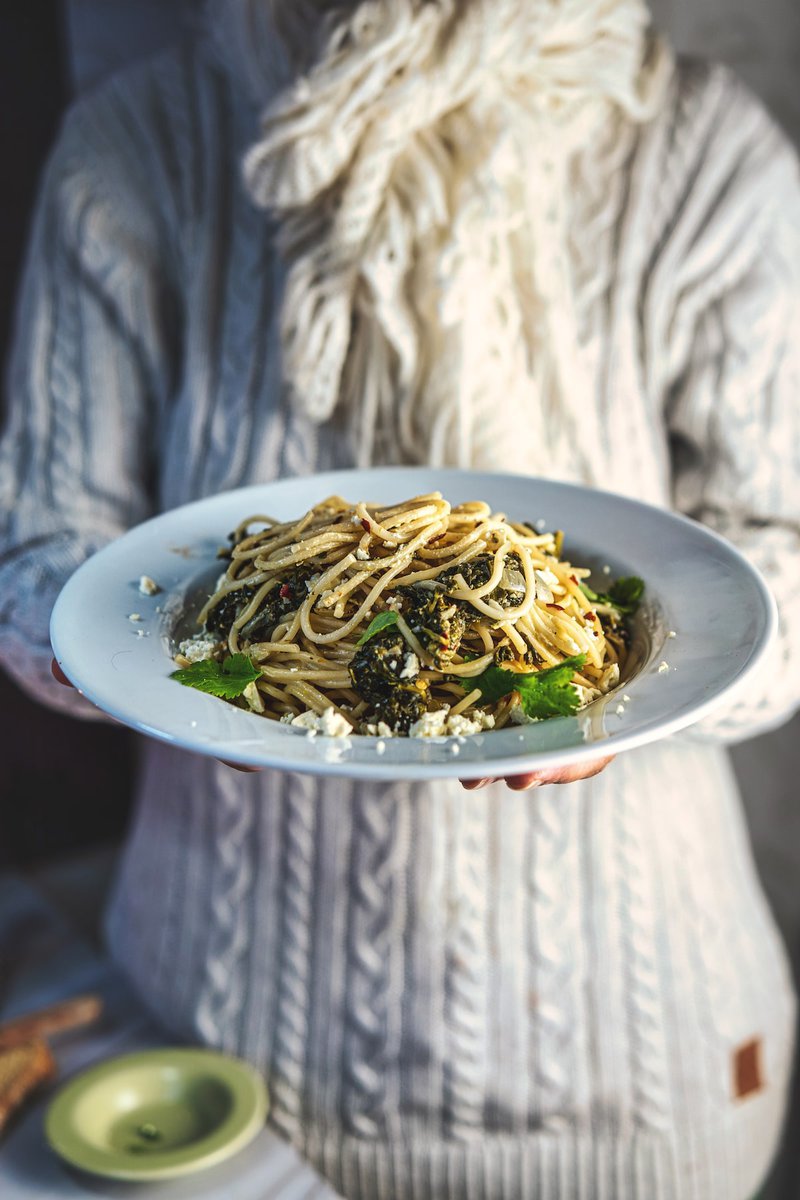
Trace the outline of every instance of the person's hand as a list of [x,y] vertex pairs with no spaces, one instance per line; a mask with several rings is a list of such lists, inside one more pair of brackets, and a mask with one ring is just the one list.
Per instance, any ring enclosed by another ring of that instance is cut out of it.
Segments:
[[[600,773],[612,761],[614,756],[610,756],[581,765],[569,765],[551,770],[506,777],[503,778],[509,788],[516,791],[527,790],[548,784],[567,784],[590,778]],[[461,781],[465,790],[476,790],[494,782],[500,782],[497,778]],[[260,770],[260,768],[218,760],[232,769],[244,772],[252,772]]]
[[[613,755],[592,761],[587,764],[575,765],[568,765],[554,769],[504,777],[504,781],[511,790],[521,791],[552,784],[567,784],[590,778],[600,773],[613,759]],[[476,790],[501,780],[497,778],[485,778],[474,780],[462,780],[462,786],[467,790]]]
[[70,687],[74,686],[61,669],[54,657],[51,661],[51,672],[56,681],[65,686]]

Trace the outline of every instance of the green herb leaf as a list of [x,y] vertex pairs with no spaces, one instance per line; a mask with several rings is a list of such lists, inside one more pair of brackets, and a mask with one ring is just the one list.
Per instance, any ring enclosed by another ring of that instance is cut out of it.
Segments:
[[246,654],[236,654],[224,659],[221,664],[211,658],[193,663],[187,668],[177,670],[170,675],[171,678],[183,684],[224,699],[234,699],[241,695],[248,685],[261,677],[261,672]]
[[612,603],[621,611],[629,614],[634,612],[640,603],[645,587],[644,581],[638,577],[624,577],[617,580],[610,589],[609,593]]
[[398,617],[398,613],[392,610],[388,610],[379,613],[372,621],[365,632],[358,641],[356,645],[361,646],[378,633],[391,626],[397,623]]
[[555,716],[575,714],[580,704],[579,693],[571,681],[575,673],[585,664],[586,656],[582,654],[565,660],[556,666],[529,673],[512,672],[493,665],[476,677],[458,679],[462,686],[467,692],[480,688],[482,702],[492,703],[515,691],[519,693],[521,705],[527,716],[533,719],[544,719]]
[[622,577],[614,582],[608,593],[595,593],[585,582],[579,585],[584,594],[592,603],[600,605],[608,605],[616,608],[621,615],[626,616],[633,615],[638,607],[645,588],[644,581],[638,577]]

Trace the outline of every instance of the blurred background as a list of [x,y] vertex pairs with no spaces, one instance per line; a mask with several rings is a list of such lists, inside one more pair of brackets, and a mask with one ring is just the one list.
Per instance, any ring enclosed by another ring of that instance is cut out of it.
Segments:
[[[97,939],[103,896],[129,814],[135,755],[131,736],[116,728],[70,721],[33,705],[0,673],[0,867],[23,872],[61,908],[88,938]],[[5,359],[13,322],[14,299],[39,173],[69,100],[117,69],[175,39],[196,15],[200,0],[37,0],[36,4],[4,5],[0,23],[0,82],[4,120],[0,134],[0,160],[6,164],[0,232],[0,349]],[[800,147],[800,4],[795,0],[651,0],[655,18],[680,50],[722,60],[733,66],[760,94]],[[800,719],[782,729],[734,748],[733,755],[744,797],[759,871],[800,980],[800,806],[795,802],[800,766]],[[786,1148],[762,1200],[796,1200],[800,1195],[800,1094],[787,1132]]]

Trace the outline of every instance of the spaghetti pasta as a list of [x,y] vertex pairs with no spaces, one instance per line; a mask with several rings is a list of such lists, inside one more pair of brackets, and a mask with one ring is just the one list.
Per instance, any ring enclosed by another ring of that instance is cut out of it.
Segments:
[[253,667],[253,677],[234,702],[270,718],[324,732],[422,736],[433,733],[470,733],[530,718],[522,699],[524,683],[543,680],[563,665],[559,680],[574,690],[571,712],[617,684],[626,654],[627,629],[618,607],[581,585],[590,572],[560,559],[562,535],[510,520],[478,500],[453,506],[436,491],[395,505],[351,504],[334,495],[292,522],[280,522],[265,514],[246,517],[230,536],[229,565],[197,618],[203,632],[183,643],[176,660],[180,668],[208,658],[220,661],[244,653]]

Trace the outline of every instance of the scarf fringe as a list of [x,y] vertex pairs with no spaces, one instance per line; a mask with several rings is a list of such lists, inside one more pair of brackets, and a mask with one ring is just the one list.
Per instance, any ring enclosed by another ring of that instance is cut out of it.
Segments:
[[[266,105],[261,137],[244,158],[244,175],[251,197],[280,221],[280,246],[288,265],[282,312],[283,371],[295,404],[314,422],[342,419],[350,425],[357,462],[404,461],[550,473],[554,459],[571,464],[571,476],[588,478],[597,437],[592,373],[581,352],[569,249],[569,170],[572,159],[611,121],[643,122],[658,112],[672,70],[671,54],[648,30],[649,17],[641,0],[559,0],[548,4],[514,0],[366,0],[336,11],[321,27],[314,61]],[[292,63],[302,59],[300,22],[287,34],[274,1],[269,7]],[[259,0],[228,2],[252,27]],[[585,401],[580,427],[567,415],[577,391]]]

